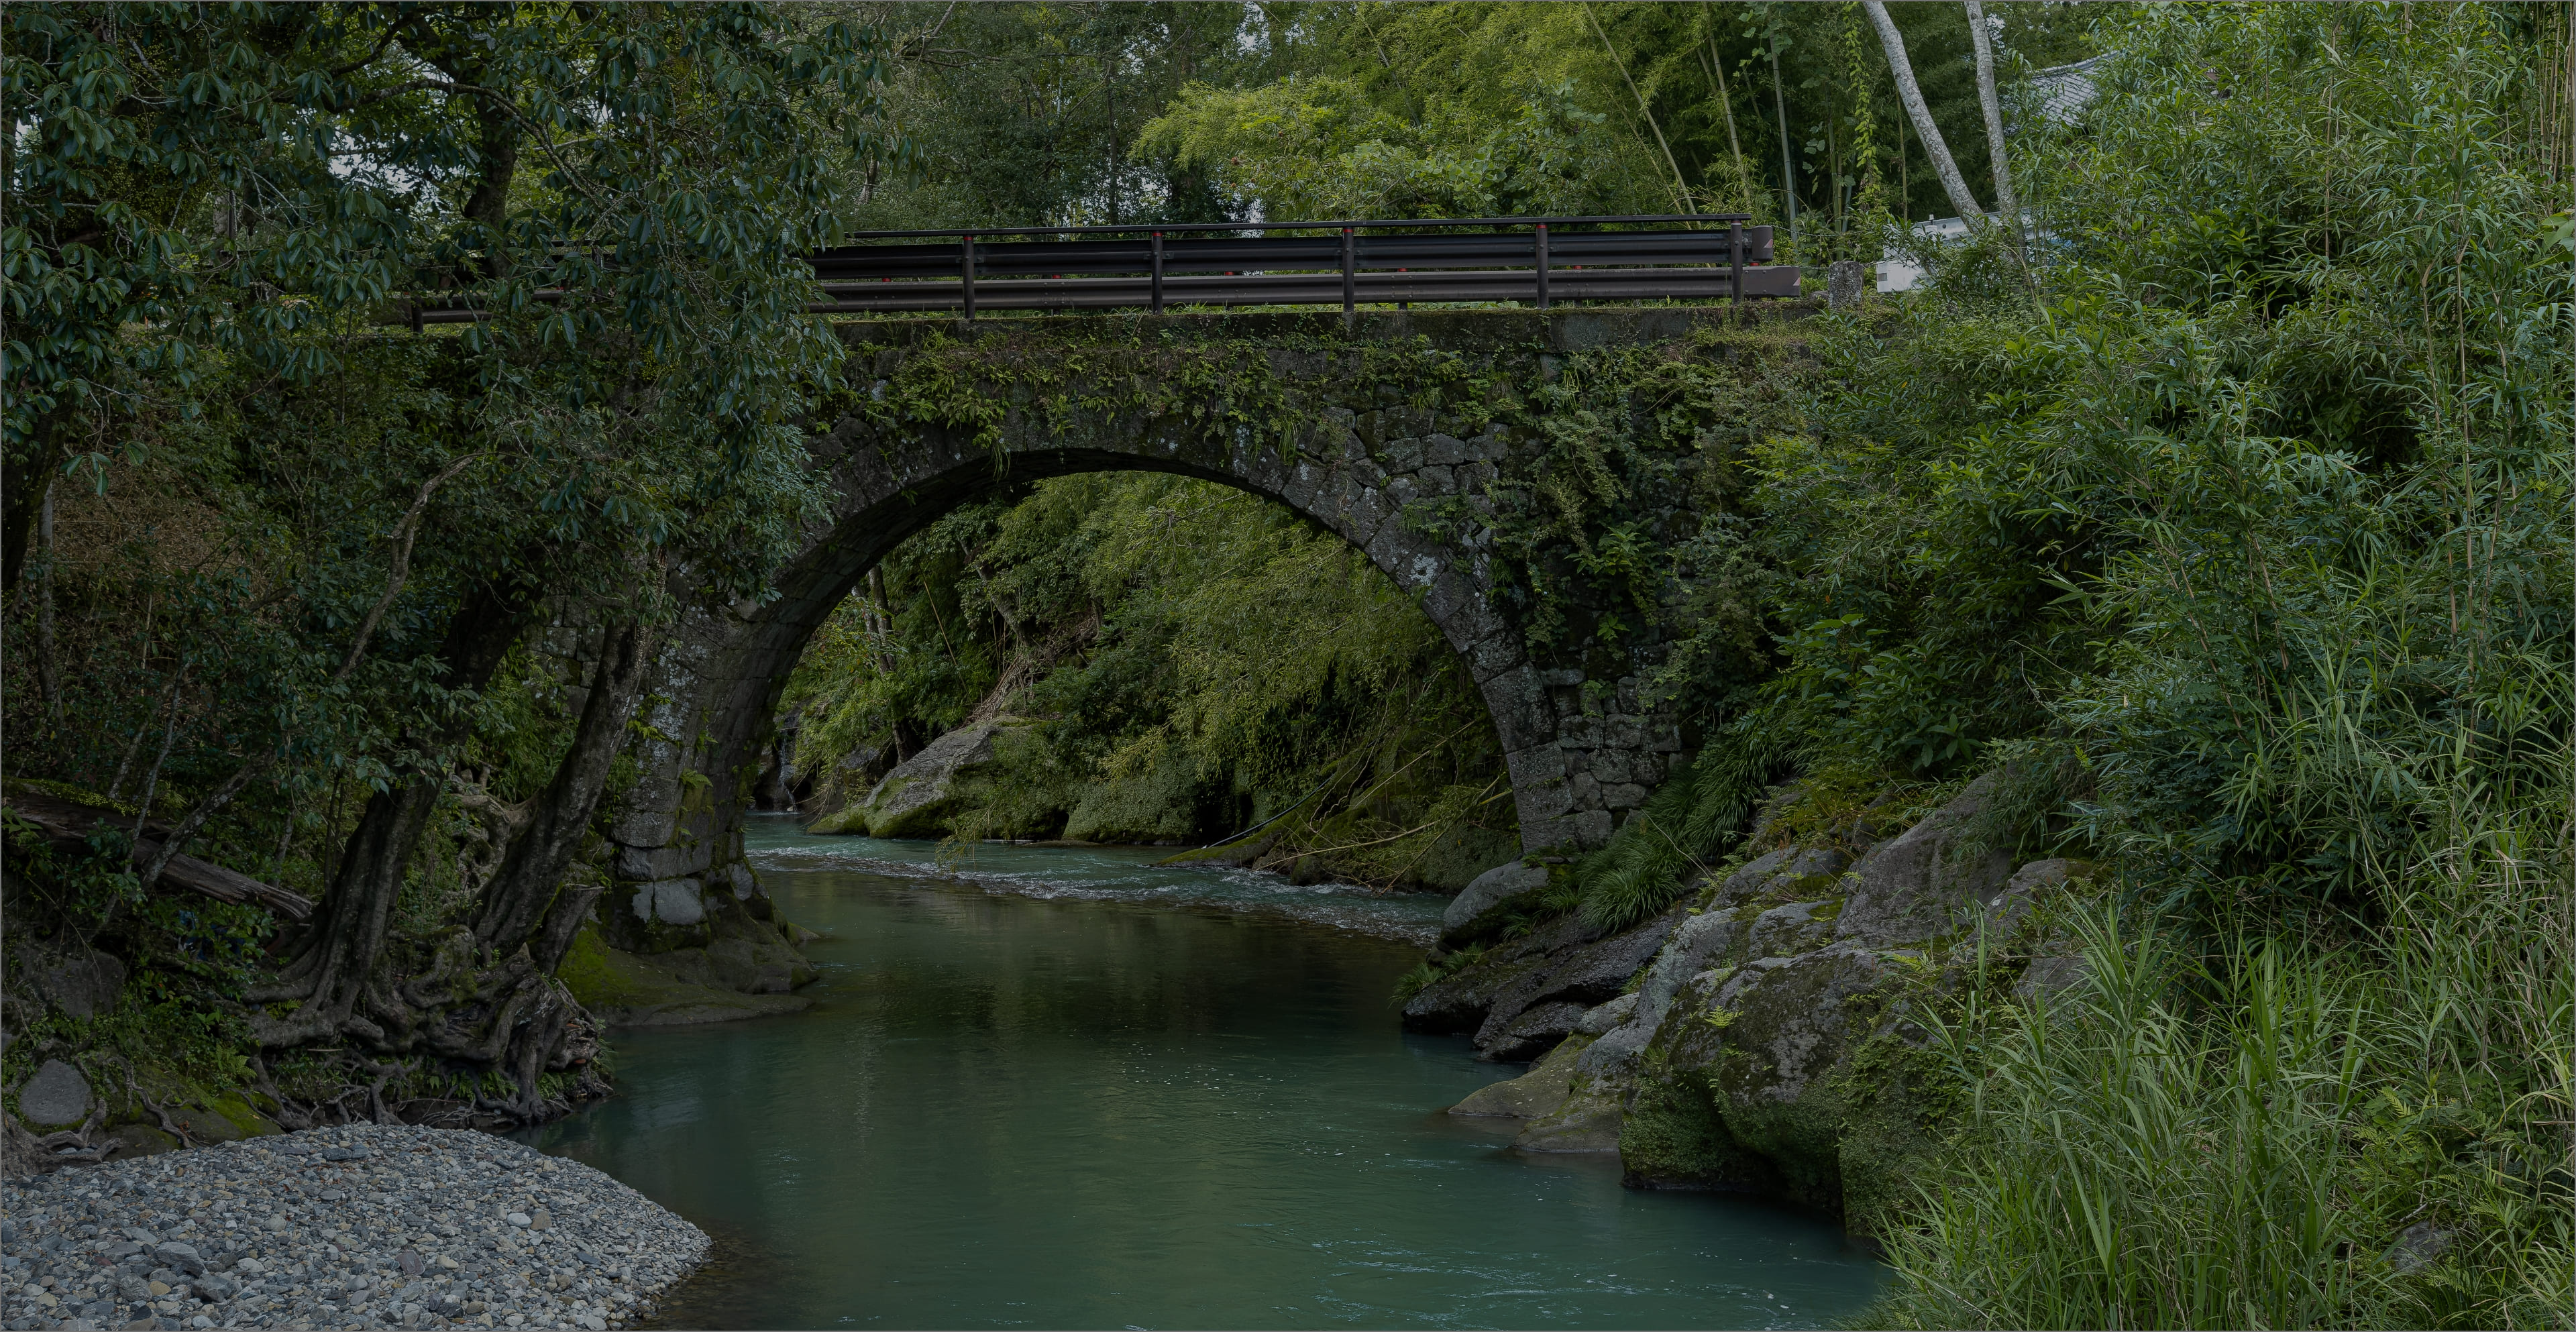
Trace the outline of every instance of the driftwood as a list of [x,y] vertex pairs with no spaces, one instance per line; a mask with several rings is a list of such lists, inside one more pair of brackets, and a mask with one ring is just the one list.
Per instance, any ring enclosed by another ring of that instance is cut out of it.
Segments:
[[[302,921],[311,915],[315,904],[306,897],[183,853],[172,857],[161,873],[161,882],[228,903],[261,906],[288,920]],[[8,810],[42,829],[57,848],[70,849],[85,845],[90,834],[103,824],[131,830],[130,821],[115,812],[35,792],[9,791],[0,801]],[[147,821],[131,852],[137,866],[149,865],[159,854],[170,830],[166,824]]]

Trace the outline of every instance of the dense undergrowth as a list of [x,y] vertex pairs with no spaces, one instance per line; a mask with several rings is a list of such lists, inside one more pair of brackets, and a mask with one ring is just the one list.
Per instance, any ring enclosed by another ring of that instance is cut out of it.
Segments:
[[795,759],[820,806],[857,801],[899,755],[968,720],[1007,716],[1032,723],[1006,733],[997,762],[972,774],[946,828],[954,836],[1202,843],[1257,828],[1264,862],[1378,884],[1437,882],[1449,886],[1517,850],[1510,794],[1490,719],[1438,629],[1359,552],[1268,501],[1211,483],[1136,472],[1042,481],[1026,498],[974,505],[949,515],[901,547],[821,631],[787,690],[788,705],[801,709]]
[[[1970,1107],[1911,1219],[1889,1237],[1900,1285],[1871,1318],[1902,1326],[2556,1326],[2569,1318],[2576,1103],[2576,897],[2570,886],[2569,223],[2569,56],[2563,17],[2519,9],[2274,8],[2142,12],[2111,27],[2097,104],[2043,146],[2033,187],[2052,234],[2029,281],[1963,282],[1842,332],[1842,382],[1818,396],[1810,431],[1774,438],[1759,456],[1784,662],[1713,774],[1664,812],[1675,826],[1721,829],[1744,767],[1769,750],[1802,768],[1935,776],[2007,764],[2013,798],[1988,834],[2098,858],[2109,871],[2087,927],[2089,979],[2046,1013],[1969,1003],[1938,1042]],[[1633,835],[1604,860],[1625,869],[1646,858]]]

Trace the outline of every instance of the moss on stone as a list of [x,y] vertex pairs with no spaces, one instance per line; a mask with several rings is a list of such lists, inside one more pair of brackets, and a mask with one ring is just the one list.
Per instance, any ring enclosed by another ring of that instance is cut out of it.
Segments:
[[597,1014],[650,1002],[655,988],[646,975],[632,964],[632,956],[608,947],[593,929],[580,930],[556,973],[585,1008]]
[[1734,1190],[1768,1190],[1777,1177],[1768,1164],[1738,1143],[1725,1121],[1703,1070],[1683,1070],[1646,1078],[1626,1110],[1617,1141],[1626,1181],[1632,1187],[1720,1188]]

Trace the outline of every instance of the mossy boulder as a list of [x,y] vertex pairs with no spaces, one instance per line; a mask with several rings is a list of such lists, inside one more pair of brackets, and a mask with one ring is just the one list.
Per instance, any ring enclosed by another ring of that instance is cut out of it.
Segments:
[[960,779],[995,762],[997,736],[1021,724],[1007,719],[971,723],[945,733],[887,772],[865,799],[813,823],[808,831],[827,834],[862,834],[884,838],[919,838],[943,836],[948,830],[948,821],[968,798]]
[[[1865,1236],[1904,1198],[1936,1143],[1956,1089],[1927,1048],[1918,1007],[1957,989],[1969,944],[1982,936],[2000,957],[2031,956],[2032,994],[2061,983],[2063,942],[2048,937],[2049,902],[2086,876],[2082,862],[2049,859],[2020,864],[1975,837],[1986,784],[1977,782],[1894,839],[1776,847],[1700,882],[1694,905],[1617,941],[1593,937],[1572,916],[1487,943],[1412,999],[1407,1024],[1429,1030],[1474,1030],[1490,1057],[1529,1056],[1563,1028],[1571,1034],[1525,1078],[1485,1090],[1461,1105],[1530,1110],[1518,1147],[1528,1150],[1584,1150],[1613,1135],[1630,1185],[1750,1191],[1831,1213]],[[1997,994],[2007,993],[2019,963],[2005,961]]]

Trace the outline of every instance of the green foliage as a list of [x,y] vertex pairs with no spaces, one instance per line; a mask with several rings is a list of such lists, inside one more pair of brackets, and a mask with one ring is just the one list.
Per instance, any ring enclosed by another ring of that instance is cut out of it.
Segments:
[[[516,665],[487,701],[442,678],[441,647],[461,607],[553,597],[604,620],[666,616],[679,595],[744,595],[792,548],[816,498],[798,425],[811,383],[838,370],[842,348],[808,312],[811,276],[801,254],[833,237],[849,166],[899,149],[877,123],[878,38],[834,18],[747,5],[564,8],[27,4],[6,12],[9,358],[6,545],[14,684],[4,702],[14,766],[176,811],[236,789],[189,850],[317,895],[334,848],[370,795],[408,769],[484,776],[505,799],[524,799],[560,750],[559,672]],[[471,899],[454,854],[471,821],[442,809],[412,926]],[[398,331],[403,306],[421,299],[480,312],[473,324]]]
[[261,949],[275,923],[262,911],[190,895],[145,895],[132,870],[125,834],[105,827],[81,850],[59,851],[33,826],[8,813],[5,818],[9,871],[0,905],[20,946],[74,953],[94,949],[116,956],[127,968],[126,984],[109,1009],[80,1019],[52,1007],[36,1011],[14,1005],[4,1076],[14,1084],[47,1057],[66,1057],[82,1064],[100,1086],[122,1089],[128,1069],[147,1069],[210,1089],[246,1085],[251,1052],[238,1004],[266,961]]
[[[897,549],[815,638],[785,697],[801,710],[797,766],[830,774],[853,751],[913,749],[971,717],[1018,716],[1033,724],[1000,740],[999,773],[974,778],[969,808],[948,820],[959,837],[1077,835],[1209,840],[1284,816],[1264,832],[1284,839],[1274,855],[1322,852],[1339,873],[1387,883],[1419,877],[1446,835],[1510,828],[1510,807],[1489,719],[1439,631],[1360,553],[1265,500],[1209,483],[1153,474],[1096,474],[1040,482],[1024,500],[958,509]],[[866,794],[854,781],[838,794],[853,801]]]
[[2085,979],[2037,1013],[1974,1004],[1948,1020],[1945,1048],[1973,1101],[1944,1170],[1891,1246],[1904,1285],[1874,1316],[1905,1326],[2159,1325],[2549,1326],[2565,1320],[2570,1245],[2567,1160],[2571,907],[2564,814],[2570,725],[2567,266],[2537,219],[2567,186],[2564,120],[2530,112],[2529,87],[2564,88],[2564,18],[2474,5],[2425,12],[2283,7],[2138,14],[2123,24],[2084,130],[2051,146],[2036,179],[2063,243],[2043,275],[2041,323],[2007,331],[1974,297],[1948,305],[1918,341],[1956,368],[1853,397],[1855,441],[1774,447],[1775,511],[1870,530],[1866,544],[1816,539],[1784,683],[1815,744],[1865,762],[1942,761],[1919,737],[1950,732],[2005,769],[1989,844],[2081,843],[2106,857],[2131,913],[2105,908],[2083,930]]
[[2576,1003],[2568,897],[2481,846],[2464,880],[2434,875],[2399,905],[2389,928],[2362,942],[2319,946],[2275,938],[2197,957],[2169,933],[2126,931],[2111,914],[2093,914],[2079,928],[2085,977],[2041,1012],[1976,1009],[1947,1026],[1941,1039],[1972,1092],[1963,1134],[1912,1224],[1888,1237],[1905,1286],[1871,1314],[1873,1325],[1924,1327],[2133,1326],[2555,1326],[2564,1319],[2571,1208],[2566,1171],[2566,1035],[2549,1025]]
[[1614,836],[1609,844],[1579,865],[1583,920],[1599,929],[1623,930],[1647,921],[1685,895],[1691,875],[1704,875],[1743,834],[1748,815],[1772,782],[1785,755],[1776,746],[1775,733],[1756,718],[1733,725],[1728,735],[1702,752],[1687,771],[1674,774]]
[[1296,77],[1245,91],[1190,85],[1140,134],[1139,147],[1206,174],[1235,213],[1292,218],[1410,218],[1621,214],[1656,211],[1660,198],[1642,197],[1601,170],[1602,162],[1634,147],[1607,128],[1604,116],[1579,108],[1568,85],[1531,87],[1511,115],[1489,122],[1457,107],[1418,127],[1378,109],[1347,79]]

